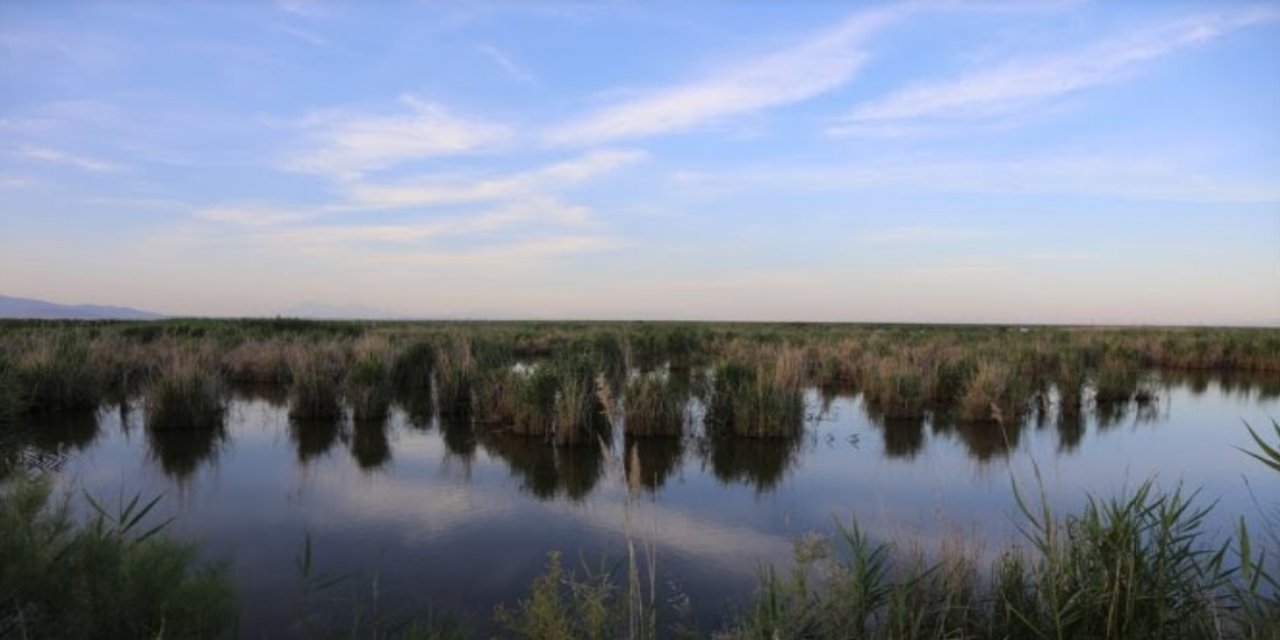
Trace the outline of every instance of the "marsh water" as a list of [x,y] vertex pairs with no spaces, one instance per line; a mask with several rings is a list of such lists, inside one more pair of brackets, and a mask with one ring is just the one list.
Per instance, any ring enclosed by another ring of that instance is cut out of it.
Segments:
[[[1038,467],[1044,492],[1059,512],[1080,507],[1088,491],[1109,497],[1154,476],[1162,486],[1199,490],[1205,504],[1217,499],[1211,526],[1226,532],[1240,516],[1257,522],[1280,493],[1280,480],[1238,450],[1251,444],[1243,422],[1268,429],[1280,412],[1280,378],[1161,375],[1154,402],[1088,407],[1078,420],[1063,419],[1052,410],[1032,412],[1021,425],[963,425],[931,420],[887,422],[867,413],[857,394],[806,393],[806,431],[796,439],[705,438],[697,426],[683,439],[630,440],[617,433],[601,447],[559,449],[493,429],[397,406],[383,424],[291,424],[283,389],[237,389],[222,432],[150,433],[135,402],[105,406],[95,414],[27,422],[23,453],[30,464],[50,468],[63,488],[113,501],[119,497],[163,495],[160,517],[173,517],[170,532],[197,542],[206,558],[227,562],[241,601],[240,636],[275,637],[296,632],[306,618],[393,618],[404,611],[452,612],[484,632],[497,602],[514,602],[544,566],[549,550],[561,550],[568,565],[612,566],[626,555],[628,541],[653,543],[661,601],[682,592],[694,603],[693,621],[710,629],[751,594],[761,564],[786,565],[796,538],[834,531],[833,519],[856,520],[874,536],[934,548],[944,540],[962,540],[985,549],[1000,549],[1016,539],[1013,481],[1036,492],[1032,466]],[[313,578],[305,580],[298,561],[310,542]],[[344,578],[320,590],[318,575]]]

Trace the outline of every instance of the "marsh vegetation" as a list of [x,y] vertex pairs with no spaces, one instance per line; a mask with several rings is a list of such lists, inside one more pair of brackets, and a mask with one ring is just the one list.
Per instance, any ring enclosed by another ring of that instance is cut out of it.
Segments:
[[[82,473],[100,465],[153,465],[162,481],[200,514],[201,484],[220,483],[226,495],[254,503],[244,527],[261,526],[279,506],[258,493],[273,487],[288,495],[286,510],[317,499],[310,522],[346,521],[390,545],[389,562],[425,570],[413,544],[386,541],[454,536],[456,560],[430,555],[430,572],[456,589],[479,571],[529,588],[470,594],[506,604],[500,616],[468,612],[476,634],[510,637],[670,637],[681,631],[727,638],[820,637],[1267,637],[1276,630],[1275,539],[1256,525],[1232,531],[1239,515],[1172,484],[1119,485],[1082,504],[1055,495],[1023,496],[982,513],[1012,509],[1025,534],[1014,541],[957,536],[935,546],[863,528],[860,519],[791,522],[794,495],[820,505],[901,500],[922,512],[931,502],[911,495],[911,474],[947,459],[952,447],[986,484],[1001,474],[1011,453],[1050,439],[1049,452],[1069,463],[1092,439],[1127,437],[1157,459],[1167,413],[1202,393],[1222,404],[1226,426],[1239,418],[1233,398],[1273,404],[1280,395],[1280,332],[1270,330],[1140,329],[622,323],[361,323],[178,320],[146,323],[0,323],[0,469],[56,474],[67,463]],[[715,532],[714,539],[663,552],[655,575],[633,551],[584,564],[582,550],[615,533],[633,503],[647,502],[742,523],[776,507],[789,523],[775,534],[800,541],[793,558],[762,563],[755,596],[726,603],[709,596],[728,581],[683,596],[668,590],[667,578],[731,563],[699,564],[699,554],[717,553],[754,567],[760,542],[739,528],[719,528],[687,515],[674,518],[673,540]],[[365,634],[380,637],[432,633],[434,622],[422,620]],[[870,454],[885,464],[879,494],[869,494],[863,473]],[[205,566],[191,556],[174,576],[202,577]],[[338,553],[359,556],[361,537],[346,537]],[[855,426],[834,433],[824,426],[841,414]],[[942,482],[978,483],[951,466]],[[108,462],[80,459],[82,452],[99,449]],[[253,609],[242,626],[272,614]],[[1272,480],[1252,485],[1266,499]],[[618,510],[609,500],[620,490],[626,502]],[[492,521],[515,522],[500,535]],[[197,520],[216,539],[219,527]],[[394,568],[398,583],[414,582]]]

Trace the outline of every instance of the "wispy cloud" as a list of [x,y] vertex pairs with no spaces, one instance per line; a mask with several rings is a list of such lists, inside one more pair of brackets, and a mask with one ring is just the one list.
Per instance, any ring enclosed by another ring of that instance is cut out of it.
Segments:
[[410,95],[400,99],[404,109],[394,114],[374,114],[331,111],[313,114],[303,120],[302,127],[306,130],[311,143],[303,152],[294,155],[284,165],[289,169],[348,178],[370,171],[387,168],[407,161],[466,153],[489,147],[508,139],[514,134],[508,126],[459,117],[439,106]]
[[0,174],[0,189],[12,190],[33,188],[41,184],[38,180],[25,176],[20,175]]
[[329,12],[321,3],[313,0],[279,0],[276,4],[279,9],[286,13],[303,18],[314,19],[321,18],[327,16]]
[[121,165],[93,158],[46,147],[34,146],[23,146],[15,153],[18,157],[35,161],[72,166],[88,172],[111,172],[124,170]]
[[510,76],[515,79],[526,83],[534,81],[534,76],[528,71],[521,66],[517,64],[503,51],[497,47],[489,44],[482,44],[477,46],[477,50],[495,63],[500,68]]
[[519,196],[533,194],[575,184],[643,159],[646,154],[635,150],[597,150],[575,159],[512,175],[483,179],[446,177],[426,177],[406,182],[377,184],[365,182],[353,183],[347,187],[352,208],[389,208],[503,200]]
[[243,226],[263,227],[303,221],[315,215],[302,212],[302,211],[252,203],[243,203],[239,204],[224,204],[195,210],[192,217],[197,220]]
[[674,183],[691,189],[732,190],[759,188],[806,192],[862,190],[906,191],[913,193],[1050,194],[1077,196],[1103,196],[1127,199],[1225,203],[1280,203],[1280,186],[1269,180],[1256,181],[1225,177],[1182,166],[1162,156],[1108,155],[1015,158],[1008,160],[987,160],[890,158],[877,162],[849,165],[774,167],[716,174],[684,172],[674,176]]
[[986,237],[990,233],[980,230],[930,226],[901,226],[869,231],[859,234],[858,239],[861,243],[883,245],[907,245],[964,242]]
[[768,56],[743,61],[714,75],[676,86],[653,90],[633,99],[610,105],[576,120],[554,127],[545,136],[549,143],[576,145],[679,132],[732,116],[803,101],[845,85],[857,74],[868,56],[862,47],[868,37],[909,9],[903,6],[860,13],[792,47]]
[[[967,117],[997,115],[1062,96],[1121,81],[1135,74],[1144,63],[1212,40],[1237,29],[1277,19],[1277,12],[1270,9],[1259,9],[1230,15],[1211,15],[1180,19],[1150,26],[1125,35],[1104,40],[1083,48],[1036,59],[1014,60],[991,69],[979,71],[950,80],[925,83],[909,87],[857,107],[847,119],[848,123],[939,117]],[[841,133],[844,128],[838,127],[832,132]]]

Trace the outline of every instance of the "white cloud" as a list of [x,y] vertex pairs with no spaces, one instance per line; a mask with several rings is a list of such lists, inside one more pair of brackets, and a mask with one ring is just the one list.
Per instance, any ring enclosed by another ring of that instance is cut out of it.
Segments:
[[516,63],[503,51],[495,46],[486,44],[477,45],[477,50],[486,56],[511,77],[522,82],[534,82],[533,75]]
[[312,19],[322,18],[328,16],[328,10],[318,2],[311,0],[281,0],[276,3],[278,8],[284,12],[301,18]]
[[193,215],[195,219],[207,222],[214,222],[245,226],[270,226],[301,221],[309,218],[308,214],[298,211],[267,205],[246,203],[218,205],[197,210]]
[[[332,224],[296,225],[254,236],[262,240],[282,245],[341,245],[374,242],[378,243],[411,244],[451,236],[472,236],[495,233],[518,227],[546,228],[553,227],[579,227],[591,222],[591,210],[584,206],[567,204],[553,198],[531,198],[471,214],[397,224]],[[207,221],[227,222],[250,226],[272,226],[276,221],[268,221],[270,210],[253,217],[257,210],[225,208],[201,212],[196,218]],[[277,214],[287,222],[296,222],[302,219],[283,212]]]
[[33,188],[41,184],[38,180],[22,175],[0,174],[0,189],[13,190]]
[[961,242],[983,238],[989,234],[981,230],[928,226],[903,226],[864,232],[857,237],[859,241],[869,244],[892,245],[931,244],[938,243]]
[[88,172],[108,172],[119,171],[124,168],[120,165],[84,156],[45,147],[31,146],[23,146],[15,154],[25,159],[56,164],[62,164],[72,166]]
[[744,61],[716,75],[673,87],[658,89],[634,99],[608,106],[577,120],[555,127],[545,135],[552,144],[590,144],[613,140],[663,134],[686,130],[727,117],[807,100],[849,83],[867,59],[861,47],[867,37],[908,9],[900,7],[858,14],[798,45],[765,57]]
[[462,154],[490,147],[510,138],[514,132],[507,126],[458,117],[439,106],[421,100],[413,96],[406,96],[400,100],[407,109],[395,114],[365,114],[341,112],[325,112],[311,115],[301,124],[309,132],[312,142],[308,149],[286,161],[286,168],[344,178],[352,178],[369,171],[387,168],[404,162],[433,157]]
[[683,173],[675,177],[675,183],[692,189],[733,190],[748,188],[770,188],[801,191],[882,190],[918,193],[1045,194],[1057,194],[1073,196],[1103,196],[1139,200],[1230,203],[1280,203],[1280,186],[1268,180],[1254,182],[1206,174],[1174,163],[1162,157],[1123,155],[1089,156],[1039,157],[1005,160],[944,160],[901,158],[866,164],[758,169],[720,174]]
[[513,175],[486,179],[474,179],[427,177],[413,181],[390,184],[352,183],[346,187],[351,198],[353,209],[388,208],[502,200],[575,184],[643,159],[646,154],[635,150],[598,150],[586,154],[576,159]]
[[996,115],[1060,96],[1123,80],[1137,70],[1141,64],[1214,39],[1236,29],[1275,19],[1277,14],[1271,10],[1260,10],[1227,16],[1202,16],[1177,20],[1156,25],[1122,36],[1102,41],[1081,49],[1032,60],[1014,60],[994,68],[973,73],[951,80],[926,83],[904,89],[856,108],[848,120],[852,122],[885,121],[932,117],[963,117]]

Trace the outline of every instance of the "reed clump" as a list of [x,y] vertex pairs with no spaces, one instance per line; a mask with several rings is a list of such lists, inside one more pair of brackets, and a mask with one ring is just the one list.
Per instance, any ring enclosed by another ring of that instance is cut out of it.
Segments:
[[422,339],[417,339],[402,348],[395,357],[392,369],[392,376],[397,387],[403,391],[415,391],[430,390],[436,362],[436,350],[430,341]]
[[225,385],[217,369],[194,357],[177,356],[147,388],[144,404],[148,427],[154,430],[213,430],[221,428],[226,410]]
[[341,395],[341,371],[332,361],[311,355],[295,359],[291,367],[291,381],[289,391],[289,417],[294,420],[333,421],[342,416]]
[[292,340],[277,337],[260,341],[242,341],[222,355],[222,368],[228,381],[237,383],[282,384],[288,383],[291,375],[291,362],[298,347]]
[[511,426],[516,420],[518,395],[522,381],[520,375],[508,367],[499,367],[481,372],[476,375],[471,399],[473,415],[478,422],[494,425]]
[[552,441],[559,446],[587,445],[596,446],[596,438],[608,435],[605,431],[609,425],[597,394],[597,371],[595,363],[589,358],[578,356],[564,358],[553,364],[559,383],[554,405],[552,427]]
[[551,364],[544,362],[523,369],[513,376],[515,401],[513,432],[517,434],[535,436],[546,436],[552,432],[555,405],[559,384],[559,379],[554,368]]
[[929,398],[926,389],[929,385],[926,371],[904,358],[897,356],[883,356],[871,360],[861,368],[859,375],[859,388],[867,405],[877,413],[889,419],[909,419],[923,417],[927,411]]
[[472,384],[476,375],[477,363],[473,353],[470,339],[464,335],[449,336],[438,349],[436,355],[436,374],[437,404],[439,411],[443,414],[457,415],[468,414],[471,408],[471,400]]
[[997,422],[1003,424],[1013,424],[1022,417],[1026,409],[1027,401],[1020,377],[1014,369],[1003,363],[984,359],[978,365],[958,403],[958,414],[961,420],[972,422]]
[[24,412],[41,413],[90,410],[96,408],[101,401],[103,388],[94,367],[89,360],[87,342],[74,336],[54,335],[51,340],[37,342],[19,356],[14,364],[14,378],[18,389],[19,405]]
[[637,375],[628,380],[624,392],[625,421],[624,432],[632,436],[680,436],[684,429],[687,398],[666,372],[651,372]]
[[750,437],[790,437],[802,431],[804,422],[804,403],[802,391],[802,361],[796,353],[786,352],[768,360],[764,359],[749,365],[731,361],[716,367],[711,384],[711,396],[706,415],[707,426],[718,432]]
[[353,362],[348,372],[345,384],[347,396],[351,405],[353,419],[358,422],[381,422],[387,418],[392,398],[392,373],[389,346],[385,340],[367,338],[357,343]]

